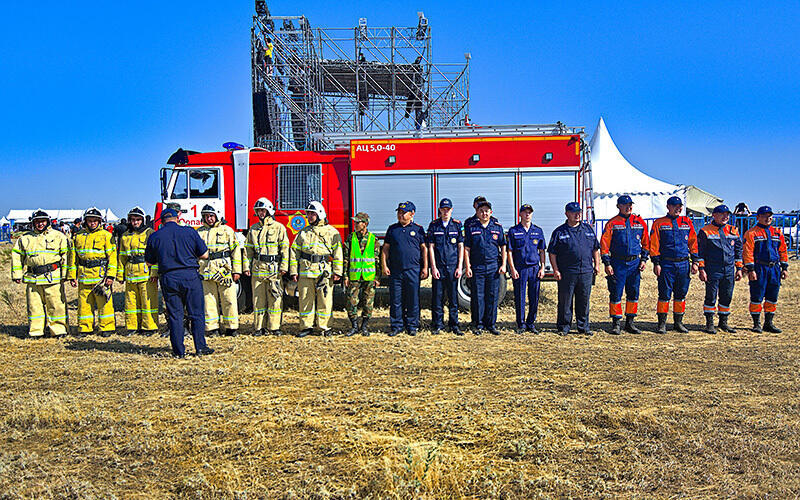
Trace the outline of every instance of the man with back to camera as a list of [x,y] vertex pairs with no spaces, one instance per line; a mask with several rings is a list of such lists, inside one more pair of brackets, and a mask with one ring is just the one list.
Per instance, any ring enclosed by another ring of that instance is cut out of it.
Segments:
[[191,320],[193,341],[197,355],[210,355],[215,350],[207,346],[205,338],[205,315],[203,290],[201,278],[198,272],[198,259],[208,259],[209,253],[208,248],[199,235],[192,227],[177,225],[178,214],[174,209],[168,208],[161,213],[162,226],[148,238],[145,253],[145,260],[150,266],[158,265],[162,293],[166,307],[173,357],[185,358],[184,338],[184,306]]
[[416,208],[413,202],[407,201],[399,204],[396,210],[398,222],[390,225],[386,232],[381,253],[381,262],[384,275],[389,277],[390,307],[390,327],[389,336],[397,336],[404,328],[408,335],[416,336],[419,326],[419,296],[420,280],[427,279],[428,257],[424,228],[413,222]]
[[549,257],[555,278],[558,282],[558,300],[557,333],[562,336],[568,335],[571,327],[574,301],[577,328],[579,334],[592,335],[589,322],[590,296],[593,279],[600,271],[600,248],[593,227],[581,221],[581,206],[576,202],[570,202],[565,207],[566,222],[553,231],[548,248]]

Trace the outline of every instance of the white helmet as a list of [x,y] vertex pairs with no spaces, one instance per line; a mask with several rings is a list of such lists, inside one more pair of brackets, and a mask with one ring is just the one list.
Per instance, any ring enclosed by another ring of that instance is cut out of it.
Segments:
[[317,214],[320,220],[326,219],[326,214],[325,210],[320,202],[316,201],[311,201],[305,210],[308,212],[313,212]]
[[265,197],[260,197],[254,204],[253,209],[266,209],[268,215],[273,216],[274,214],[274,205],[269,199]]

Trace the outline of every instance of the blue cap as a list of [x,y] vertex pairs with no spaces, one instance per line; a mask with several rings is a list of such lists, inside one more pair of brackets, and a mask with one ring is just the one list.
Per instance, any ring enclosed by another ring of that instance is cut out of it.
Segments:
[[530,210],[532,213],[534,210],[533,208],[530,204],[526,203],[520,206],[519,210],[520,214],[523,210]]
[[416,208],[413,202],[409,201],[406,201],[399,204],[396,210],[396,211],[400,211],[409,212],[416,211]]
[[769,206],[760,206],[757,211],[757,215],[761,215],[769,213],[769,214],[773,214],[774,213],[771,207]]
[[449,198],[444,198],[440,201],[439,206],[439,208],[451,208],[453,207],[452,202]]
[[473,205],[474,205],[479,202],[484,201],[487,199],[483,196],[481,195],[477,195],[473,200]]
[[632,204],[633,202],[632,198],[628,195],[623,195],[618,198],[617,203],[619,205]]
[[168,209],[163,210],[161,214],[161,219],[166,218],[177,217],[178,215],[177,211],[171,208],[166,208]]
[[731,211],[727,205],[722,204],[717,206],[713,209],[712,213],[731,213]]
[[566,212],[580,212],[581,208],[578,202],[571,202],[566,204],[565,209]]
[[671,196],[667,201],[667,205],[683,205],[683,203],[680,197],[676,196]]

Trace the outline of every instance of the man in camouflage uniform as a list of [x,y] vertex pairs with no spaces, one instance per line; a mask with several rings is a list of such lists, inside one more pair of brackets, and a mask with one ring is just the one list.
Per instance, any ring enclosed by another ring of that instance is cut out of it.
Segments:
[[149,236],[155,231],[145,225],[145,212],[138,206],[131,209],[128,215],[128,227],[119,239],[117,281],[125,284],[125,319],[128,335],[135,333],[146,335],[151,335],[158,330],[158,309],[157,266],[150,267],[144,260],[144,253]]
[[26,296],[29,324],[29,337],[40,338],[44,335],[46,323],[54,337],[66,336],[67,330],[67,317],[63,284],[66,279],[66,270],[69,247],[68,238],[61,232],[51,228],[49,215],[40,209],[34,212],[31,217],[32,229],[22,234],[16,242],[11,253],[12,262],[11,277],[16,284],[24,282],[26,286]]
[[245,248],[244,264],[245,274],[251,276],[254,316],[254,335],[274,334],[281,335],[283,286],[282,277],[289,271],[289,242],[286,227],[274,219],[275,208],[270,200],[262,197],[258,199],[254,205],[254,210],[260,221],[251,226],[248,232]]
[[242,250],[237,241],[235,233],[231,227],[222,223],[215,209],[210,205],[205,205],[201,211],[203,225],[198,229],[198,233],[209,249],[209,260],[200,260],[198,271],[202,278],[205,306],[206,335],[211,336],[219,333],[221,325],[226,335],[236,336],[239,325],[237,293],[237,284],[242,271]]
[[[360,211],[353,219],[355,225],[354,230],[343,246],[344,262],[344,285],[348,301],[347,313],[351,323],[351,328],[346,335],[351,336],[359,331],[365,336],[370,335],[367,326],[373,310],[375,293],[379,278],[378,271],[380,267],[380,252],[375,235],[368,231],[369,215]],[[361,324],[358,318],[359,307],[362,311]]]
[[298,283],[300,325],[302,329],[297,337],[304,337],[313,332],[314,321],[325,337],[331,335],[331,329],[328,325],[332,312],[334,283],[340,280],[343,270],[343,256],[341,238],[337,230],[327,222],[325,211],[320,202],[312,201],[306,209],[307,226],[302,229],[296,237],[291,247],[289,268],[292,279]]
[[97,321],[101,336],[108,337],[115,332],[115,320],[112,297],[112,286],[117,273],[117,251],[112,234],[102,226],[102,213],[95,207],[91,207],[84,212],[83,219],[84,225],[73,238],[73,244],[70,249],[68,276],[71,286],[78,287],[78,311],[79,335],[85,335],[93,332],[94,318],[94,310],[97,310]]

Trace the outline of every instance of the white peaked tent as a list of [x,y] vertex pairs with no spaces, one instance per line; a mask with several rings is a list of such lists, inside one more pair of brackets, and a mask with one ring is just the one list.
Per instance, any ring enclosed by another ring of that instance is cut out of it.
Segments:
[[685,195],[685,186],[672,184],[653,178],[639,170],[625,159],[614,143],[601,116],[590,143],[595,219],[609,219],[619,213],[616,206],[617,198],[624,194],[630,195],[634,203],[634,212],[644,218],[656,218],[664,215],[666,211],[666,201],[670,196],[677,195],[683,199]]

